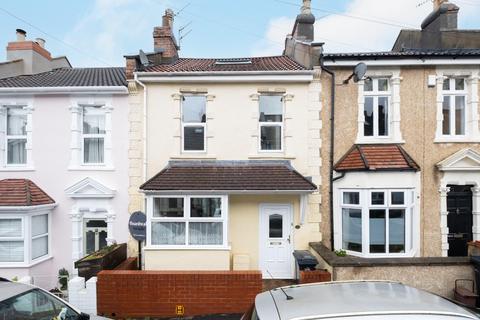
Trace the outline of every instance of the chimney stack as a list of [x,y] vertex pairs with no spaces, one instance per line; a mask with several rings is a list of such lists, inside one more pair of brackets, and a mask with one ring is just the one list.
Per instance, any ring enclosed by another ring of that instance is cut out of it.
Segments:
[[161,59],[169,59],[170,61],[178,59],[178,50],[180,49],[176,41],[175,37],[173,33],[173,26],[174,14],[171,9],[167,9],[162,19],[162,26],[154,28],[153,34],[154,42],[154,52],[161,54]]
[[27,40],[26,39],[26,31],[25,31],[22,29],[16,29],[16,37],[18,42],[23,41]]

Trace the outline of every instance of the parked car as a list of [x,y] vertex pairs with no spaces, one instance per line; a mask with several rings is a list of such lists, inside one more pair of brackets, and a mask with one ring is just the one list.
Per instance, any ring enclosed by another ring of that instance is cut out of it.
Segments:
[[254,306],[243,316],[241,320],[320,319],[350,320],[361,319],[393,319],[420,319],[424,320],[431,319],[445,320],[464,319],[480,319],[473,313],[440,296],[399,283],[384,281],[352,281],[348,282],[328,282],[290,286],[271,290],[257,295]]
[[65,301],[46,291],[36,286],[13,282],[0,278],[0,320],[83,320],[108,320],[107,318],[86,314],[72,306]]

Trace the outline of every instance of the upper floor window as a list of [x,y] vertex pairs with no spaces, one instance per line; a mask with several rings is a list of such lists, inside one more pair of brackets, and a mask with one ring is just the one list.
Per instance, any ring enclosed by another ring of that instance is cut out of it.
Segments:
[[105,126],[105,112],[99,107],[83,107],[83,111],[82,115],[83,121],[82,132],[83,154],[83,162],[86,164],[104,164],[105,146],[105,137],[106,133]]
[[283,96],[279,95],[261,95],[259,98],[259,134],[260,138],[259,145],[261,151],[283,151],[283,121],[284,117]]
[[202,152],[206,151],[206,96],[202,95],[184,95],[182,98],[181,111],[183,144],[182,149],[184,151],[198,151]]
[[462,136],[466,134],[466,102],[467,92],[465,80],[464,78],[446,78],[443,83],[442,90],[443,103],[442,108],[442,134],[445,136]]
[[23,165],[27,163],[27,154],[26,150],[27,138],[27,114],[22,107],[7,107],[6,128],[6,140],[7,148],[6,161],[7,165]]
[[364,137],[388,137],[390,132],[389,123],[389,107],[391,94],[390,89],[390,82],[388,78],[370,78],[364,81],[364,111],[363,109],[364,117]]

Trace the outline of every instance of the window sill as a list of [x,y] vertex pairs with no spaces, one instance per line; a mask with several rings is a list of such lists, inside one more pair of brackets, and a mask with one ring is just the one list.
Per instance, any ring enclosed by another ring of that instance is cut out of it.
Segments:
[[17,172],[26,172],[35,171],[35,169],[34,167],[20,166],[4,166],[0,168],[0,172],[10,172],[8,171]]
[[476,143],[480,142],[480,138],[460,137],[451,137],[453,138],[445,137],[437,137],[434,139],[434,143]]
[[13,268],[29,268],[49,260],[53,259],[53,256],[49,255],[46,256],[41,258],[40,258],[29,263],[18,262],[16,263],[0,263],[0,269]]
[[360,138],[362,139],[357,139],[355,142],[355,144],[404,144],[405,142],[405,140],[397,140],[389,138]]
[[106,166],[108,165],[102,166],[90,166],[86,165],[84,166],[80,166],[68,167],[68,171],[115,171],[115,168],[112,166]]
[[229,251],[231,250],[231,246],[161,246],[151,245],[149,246],[145,246],[142,250],[149,251],[174,251],[178,250],[185,251],[191,250],[198,251]]
[[186,154],[175,155],[170,157],[170,159],[174,160],[178,159],[182,160],[183,159],[206,159],[215,160],[217,159],[216,155],[209,155],[205,153],[184,153]]
[[273,152],[270,153],[268,152],[263,153],[259,152],[258,154],[252,154],[247,157],[250,159],[286,159],[293,160],[297,157],[291,154],[288,154]]

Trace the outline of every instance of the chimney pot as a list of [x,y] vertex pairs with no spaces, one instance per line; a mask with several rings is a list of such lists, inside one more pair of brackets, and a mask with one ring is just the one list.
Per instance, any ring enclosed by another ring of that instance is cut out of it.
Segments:
[[172,9],[166,9],[165,12],[164,16],[162,18],[162,25],[163,27],[167,27],[172,28],[173,26],[174,13]]
[[311,8],[311,0],[303,0],[303,4],[301,8],[301,13],[304,14],[310,14],[312,13]]
[[40,38],[36,38],[36,41],[40,47],[45,48],[45,43],[46,41],[44,39]]
[[448,2],[448,0],[434,0],[433,3],[434,7],[434,11],[438,10],[442,4]]
[[16,29],[17,42],[18,41],[25,41],[26,37],[26,31],[22,29]]

